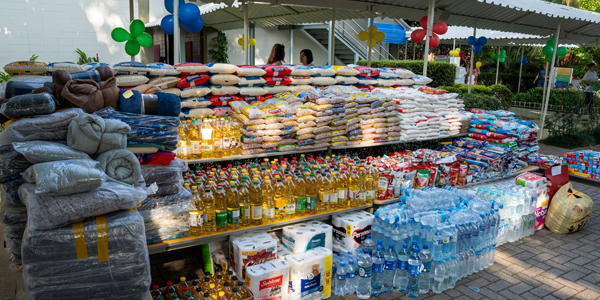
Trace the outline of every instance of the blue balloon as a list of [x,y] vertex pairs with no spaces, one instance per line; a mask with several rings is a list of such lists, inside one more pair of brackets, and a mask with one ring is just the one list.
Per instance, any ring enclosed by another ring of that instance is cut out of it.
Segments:
[[[166,9],[169,13],[173,14],[174,12],[173,4],[173,0],[165,0],[164,3]],[[185,6],[185,0],[179,0],[179,7],[182,7],[184,4]]]
[[473,48],[473,52],[477,54],[481,52],[482,51],[482,47],[484,46],[478,45],[474,45]]
[[172,14],[164,17],[163,18],[161,21],[161,28],[163,31],[164,32],[168,34],[174,34],[174,17]]
[[475,45],[476,41],[476,38],[473,36],[471,36],[467,38],[467,43],[470,45]]
[[178,16],[181,22],[191,24],[195,23],[198,18],[200,18],[200,9],[195,4],[191,3],[187,3],[182,6],[180,6],[178,12]]
[[200,31],[203,27],[203,19],[200,17],[199,17],[192,23],[188,23],[182,22],[183,27],[189,32],[192,33],[196,33]]
[[482,36],[478,38],[475,44],[477,45],[481,45],[482,46],[487,44],[487,38],[483,36]]

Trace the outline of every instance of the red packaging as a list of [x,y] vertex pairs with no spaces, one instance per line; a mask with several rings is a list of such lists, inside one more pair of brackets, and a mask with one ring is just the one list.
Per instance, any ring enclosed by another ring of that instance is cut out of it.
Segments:
[[210,76],[205,74],[197,74],[193,75],[183,76],[180,77],[180,81],[177,85],[177,87],[182,88],[193,87],[201,85],[209,80]]
[[379,71],[375,69],[368,67],[362,66],[360,67],[354,68],[360,72],[358,75],[359,76],[365,77],[368,79],[379,75]]
[[290,74],[293,71],[285,66],[269,65],[262,68],[267,72],[264,76],[281,76]]
[[264,77],[265,80],[267,85],[287,85],[291,84],[292,80],[288,77],[284,76],[274,76],[272,77]]
[[485,134],[473,133],[469,133],[469,135],[468,136],[475,139],[480,140],[487,140],[488,138]]
[[226,105],[230,102],[238,101],[242,101],[242,98],[238,96],[230,95],[226,95],[224,96],[211,96],[210,98],[211,104],[217,106],[222,105]]

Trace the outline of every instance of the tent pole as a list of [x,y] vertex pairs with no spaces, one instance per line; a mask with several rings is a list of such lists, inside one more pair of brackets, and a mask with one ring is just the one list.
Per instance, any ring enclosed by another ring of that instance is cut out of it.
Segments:
[[523,64],[524,50],[525,50],[524,47],[526,46],[522,46],[522,51],[520,67],[519,75],[518,88],[518,93],[520,93],[521,77]]
[[289,44],[290,42],[289,49],[289,64],[293,64],[293,51],[294,53],[293,44],[293,38],[294,32],[293,28],[290,28],[289,31]]
[[408,50],[407,46],[408,42],[406,40],[405,43],[404,56],[404,60],[407,60],[407,50]]
[[332,12],[332,18],[330,22],[329,34],[330,32],[328,44],[329,42],[328,49],[328,60],[330,65],[334,65],[335,63],[334,47],[335,45],[335,9],[333,9]]
[[374,18],[375,16],[373,6],[370,7],[371,13],[371,15],[369,25],[369,37],[367,41],[368,45],[368,55],[367,53],[368,61],[368,67],[371,67],[371,59],[372,53],[371,55],[373,44],[372,46],[373,32],[373,28]]
[[427,76],[428,59],[429,53],[429,43],[432,32],[435,4],[435,0],[429,0],[428,14],[427,29],[425,44],[424,57],[423,72],[423,76]]
[[174,49],[173,56],[174,64],[179,64],[181,61],[180,54],[181,56],[180,48],[181,50],[180,39],[180,25],[178,17],[179,1],[173,1],[173,6],[174,28],[174,34],[173,45],[174,43],[173,51]]
[[500,52],[501,46],[498,46],[497,59],[497,66],[495,82],[496,86],[498,83],[499,67],[500,60],[499,62],[500,56]]
[[[453,39],[453,47],[451,51],[454,51],[456,48],[456,39]],[[452,60],[453,64],[455,61],[455,59],[454,58]],[[452,56],[453,57],[455,57],[453,56]]]
[[[130,21],[131,23],[134,19],[134,2],[133,0],[129,0],[129,13]],[[135,56],[130,56],[131,61],[135,61]]]
[[[472,48],[470,62],[470,67],[471,73],[474,73],[474,58],[473,45]],[[471,78],[472,74],[467,73],[468,89],[468,93],[471,93]],[[474,20],[473,35],[476,39],[476,20]]]
[[[250,51],[249,46],[249,29],[248,10],[248,6],[247,2],[243,2],[244,22],[244,50],[245,48],[244,55],[244,64],[247,65],[249,64],[249,55]],[[291,28],[290,31],[291,33]]]
[[[543,114],[543,110],[545,101],[546,90],[548,82],[548,81],[545,77],[544,79],[543,94],[541,107],[541,114],[542,112]],[[546,62],[544,62],[545,71],[544,75],[545,73],[544,78],[548,73],[548,63]],[[542,114],[540,116],[541,118]]]
[[551,84],[554,80],[554,74],[556,58],[557,49],[559,44],[559,38],[560,34],[561,22],[559,22],[557,28],[555,38],[554,50],[551,63],[550,70],[550,74],[545,104],[543,109],[542,118],[542,122],[540,126],[541,131],[540,132],[540,139],[542,139],[544,135],[544,125],[548,107],[550,95],[552,88]]
[[413,40],[413,48],[412,46],[413,50],[413,60],[416,60],[416,44]]

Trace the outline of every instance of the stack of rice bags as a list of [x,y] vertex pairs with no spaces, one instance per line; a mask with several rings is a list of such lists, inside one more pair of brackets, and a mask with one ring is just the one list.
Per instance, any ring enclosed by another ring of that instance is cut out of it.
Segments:
[[[380,89],[378,88],[368,92],[361,92],[355,93],[355,100],[357,104],[356,108],[359,115],[359,120],[358,124],[348,128],[348,136],[351,141],[348,145],[369,144],[380,142],[392,141],[394,139],[387,134],[391,131],[394,131],[392,126],[397,125],[397,120],[392,119],[388,120],[387,116],[395,115],[395,104],[389,99],[393,99],[388,95],[380,91],[388,89],[384,88]],[[353,128],[358,127],[357,130]]]
[[[142,165],[141,168],[142,175],[148,187],[153,184],[157,185],[156,193],[148,196],[137,209],[143,217],[147,243],[150,244],[172,239],[189,236],[189,212],[193,207],[191,202],[192,194],[182,186],[183,182],[181,175],[188,167],[186,162],[180,159],[176,159],[167,165]],[[199,193],[204,192],[200,190]]]
[[213,114],[212,110],[208,108],[211,104],[211,103],[207,95],[209,95],[211,91],[209,87],[205,86],[209,78],[208,71],[209,71],[209,67],[203,64],[197,63],[182,63],[171,67],[176,70],[174,71],[170,70],[170,72],[179,74],[178,80],[175,86],[170,86],[164,91],[178,94],[181,98],[181,112],[180,116],[193,117],[209,116]]
[[[143,298],[147,293],[151,280],[149,261],[142,217],[134,210],[146,197],[149,191],[143,185],[139,163],[134,154],[126,150],[126,136],[129,126],[117,120],[105,120],[93,115],[86,114],[80,109],[68,109],[54,114],[16,121],[0,135],[1,144],[6,145],[11,141],[15,150],[23,155],[33,165],[23,172],[24,183],[18,189],[18,196],[27,209],[27,229],[23,237],[21,250],[24,280],[28,298],[64,298],[64,287],[69,286],[69,298],[111,299],[116,293],[126,298]],[[34,134],[28,134],[22,129],[33,127],[38,131]]]

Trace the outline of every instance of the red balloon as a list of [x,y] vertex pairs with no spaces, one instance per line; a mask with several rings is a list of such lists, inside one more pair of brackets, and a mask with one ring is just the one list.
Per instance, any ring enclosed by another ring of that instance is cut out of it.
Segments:
[[464,60],[465,54],[466,53],[462,51],[461,50],[460,55],[461,60]]
[[429,46],[433,48],[437,47],[440,43],[440,39],[439,38],[436,34],[432,34],[429,41]]
[[411,34],[411,40],[414,42],[420,42],[425,38],[426,34],[426,30],[424,29],[415,29]]
[[433,25],[433,32],[435,32],[437,34],[442,35],[446,33],[448,29],[448,28],[446,24],[442,22],[438,22]]
[[427,16],[423,16],[420,20],[420,26],[424,29],[428,28],[427,27],[428,18]]

